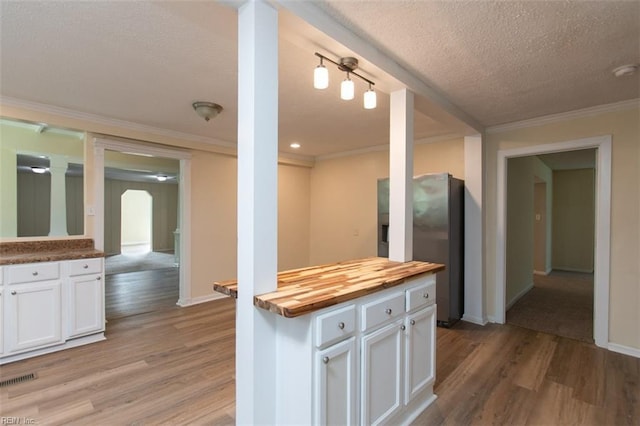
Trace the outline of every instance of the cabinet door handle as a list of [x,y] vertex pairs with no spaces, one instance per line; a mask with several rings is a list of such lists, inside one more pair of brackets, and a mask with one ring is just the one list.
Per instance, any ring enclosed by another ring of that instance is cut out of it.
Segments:
[[429,293],[423,293],[423,298],[428,299],[429,297]]
[[392,310],[391,308],[387,308],[385,311],[386,314],[390,315],[392,314]]
[[344,322],[339,322],[338,327],[338,328],[342,330],[342,328],[343,330],[345,326]]
[[324,356],[322,360],[324,364],[328,364],[330,360],[329,357],[325,356]]
[[401,325],[400,329],[404,331],[406,328],[407,327],[403,324],[404,325]]
[[84,264],[83,267],[84,269],[88,269],[88,264]]
[[32,274],[33,276],[37,276],[38,274],[38,272],[37,271],[33,271]]
[[12,295],[16,295],[18,293],[14,290],[12,291],[11,292]]
[[96,278],[99,282],[101,280],[101,276],[99,276]]
[[415,320],[412,319],[410,322],[411,325],[415,325]]

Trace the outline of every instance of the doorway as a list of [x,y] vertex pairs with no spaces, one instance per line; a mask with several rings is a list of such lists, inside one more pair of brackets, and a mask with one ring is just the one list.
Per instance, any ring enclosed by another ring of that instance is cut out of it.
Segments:
[[504,323],[506,319],[507,295],[506,279],[507,255],[507,159],[550,153],[570,151],[593,148],[597,149],[596,165],[597,171],[595,179],[595,248],[593,282],[594,295],[593,312],[594,340],[596,345],[602,347],[608,347],[609,304],[610,241],[611,179],[611,135],[597,137],[498,151],[498,174],[497,185],[498,199],[496,259],[496,285],[494,317],[498,323]]
[[[151,250],[147,255],[170,257],[169,269],[165,263],[164,269],[136,272],[139,276],[137,282],[151,287],[136,296],[132,293],[122,292],[122,301],[128,302],[137,298],[142,301],[150,295],[149,291],[157,291],[163,285],[175,287],[176,291],[163,302],[172,305],[188,306],[193,303],[189,286],[191,261],[190,248],[191,231],[189,221],[184,219],[190,217],[190,154],[184,151],[162,148],[145,144],[96,138],[91,141],[93,145],[96,172],[93,187],[96,196],[95,201],[95,246],[107,252],[119,254],[121,246],[120,217],[120,206],[121,196],[129,189],[148,191],[151,196]],[[175,173],[172,174],[155,166],[158,159],[168,160],[174,164]],[[125,157],[136,157],[139,161],[137,166],[130,167],[130,159]],[[117,218],[117,226],[108,223],[108,218]],[[118,160],[114,162],[113,158],[105,159],[115,153]],[[164,189],[171,185],[173,190],[168,192]],[[107,175],[112,175],[113,179],[107,179]],[[105,200],[112,200],[108,206]]]
[[[596,149],[575,151],[513,158],[508,159],[506,287],[507,285],[507,323],[531,329],[587,342],[593,343],[593,289],[594,213],[595,206],[594,185]],[[528,260],[522,256],[532,256]]]
[[127,189],[121,197],[121,225],[120,252],[127,255],[144,254],[151,252],[152,242],[152,207],[153,199],[150,193],[144,190]]

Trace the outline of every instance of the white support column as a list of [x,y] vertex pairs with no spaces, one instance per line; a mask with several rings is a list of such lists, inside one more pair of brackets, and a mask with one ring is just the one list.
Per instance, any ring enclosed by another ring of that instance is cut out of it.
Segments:
[[481,134],[464,138],[465,180],[465,193],[464,197],[465,209],[464,225],[465,229],[464,246],[464,311],[463,320],[474,323],[483,325],[487,323],[484,300],[484,261],[483,204],[483,171],[484,167],[483,156],[483,143]]
[[264,0],[251,0],[239,7],[238,46],[238,219],[238,291],[236,331],[236,423],[240,425],[275,424],[276,368],[275,315],[253,306],[253,296],[277,289],[277,158],[278,106],[278,12]]
[[389,259],[393,261],[407,262],[413,260],[413,154],[414,100],[414,94],[405,88],[391,93],[390,100],[390,187],[389,228]]
[[68,236],[67,227],[66,200],[66,181],[65,177],[68,166],[66,157],[58,155],[51,155],[49,168],[51,176],[50,220],[50,227],[49,236]]

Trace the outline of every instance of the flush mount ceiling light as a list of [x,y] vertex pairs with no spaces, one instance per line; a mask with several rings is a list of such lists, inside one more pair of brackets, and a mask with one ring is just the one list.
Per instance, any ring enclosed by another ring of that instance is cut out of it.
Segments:
[[375,83],[354,71],[358,68],[358,60],[353,57],[348,57],[340,58],[339,62],[334,61],[315,51],[315,55],[320,58],[320,63],[314,71],[314,88],[322,90],[328,88],[328,71],[324,65],[322,60],[326,60],[336,65],[338,69],[346,73],[346,78],[341,84],[341,99],[346,100],[353,100],[355,93],[354,83],[349,76],[354,75],[368,83],[368,89],[364,95],[364,109],[374,109],[377,105],[376,93],[373,89]]
[[200,101],[195,101],[192,105],[197,114],[203,118],[208,122],[211,119],[216,117],[223,109],[221,105],[215,103]]
[[640,68],[640,64],[627,64],[629,65],[625,65],[615,68],[612,72],[616,77],[620,77],[632,75]]
[[42,174],[46,173],[47,169],[47,168],[39,166],[31,166],[31,168],[32,172],[38,174]]
[[156,176],[156,178],[159,182],[163,182],[167,180],[169,178],[165,175],[160,175]]

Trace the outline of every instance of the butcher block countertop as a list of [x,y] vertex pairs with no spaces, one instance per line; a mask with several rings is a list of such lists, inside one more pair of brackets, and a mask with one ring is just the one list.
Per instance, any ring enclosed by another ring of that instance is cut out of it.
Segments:
[[[280,272],[277,276],[278,287],[276,291],[260,295],[254,297],[254,305],[285,317],[292,318],[402,284],[406,279],[422,274],[438,272],[445,269],[445,265],[427,262],[413,261],[404,263],[390,261],[386,258],[372,257]],[[238,289],[237,280],[214,282],[214,290],[233,297],[237,299]]]

